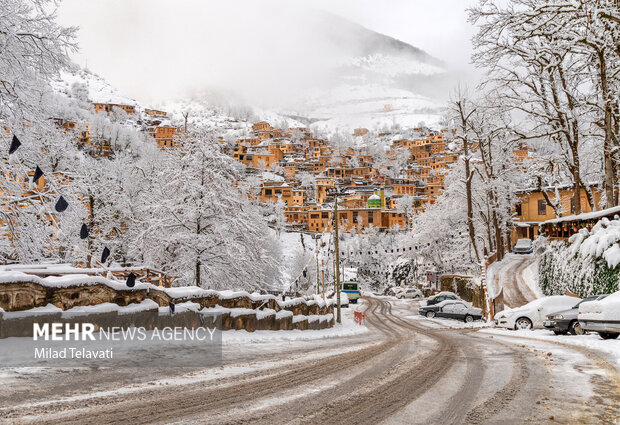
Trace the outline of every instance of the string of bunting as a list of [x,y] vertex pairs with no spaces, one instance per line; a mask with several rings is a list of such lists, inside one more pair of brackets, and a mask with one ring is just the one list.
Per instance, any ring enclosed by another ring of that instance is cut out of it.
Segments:
[[[65,197],[60,194],[60,192],[51,179],[47,179],[48,182],[59,196],[54,206],[54,210],[59,213],[63,213],[69,208],[69,204]],[[13,134],[8,154],[11,155],[15,154],[22,145],[22,144],[17,135]],[[32,182],[35,186],[39,184],[40,179],[45,175],[44,171],[36,164],[33,176]],[[82,223],[79,233],[80,239],[85,240],[90,236],[90,229],[86,223]],[[111,253],[108,247],[104,247],[101,256],[101,263],[104,268],[107,261]],[[128,276],[126,282],[126,286],[130,288],[135,287],[136,276],[132,271]],[[174,312],[174,304],[170,302],[170,309],[172,315]],[[21,169],[22,167],[21,163],[18,162]],[[41,196],[41,200],[43,204],[43,199]]]
[[[15,134],[13,136],[9,150],[9,156],[17,151],[17,150],[22,144]],[[43,174],[43,171],[37,166],[35,170],[33,181],[36,185]],[[47,214],[47,216],[52,218],[54,217],[49,211],[45,204],[43,198],[43,196],[39,191],[38,196],[41,201],[42,208],[44,209]],[[22,173],[27,176],[27,172],[21,162],[17,161],[12,162],[17,165]],[[49,235],[45,234],[44,236],[51,245],[52,241]],[[20,243],[20,237],[15,238],[16,243]]]
[[[341,256],[350,255],[362,255],[367,252],[367,255],[371,255],[374,250],[374,254],[379,254],[380,251],[383,251],[383,253],[395,253],[411,251],[415,250],[416,251],[421,248],[424,244],[420,245],[422,246],[418,245],[398,248],[384,249],[376,249],[368,251],[355,250],[349,251],[341,251]],[[432,246],[429,241],[426,245],[428,247]],[[462,232],[459,232],[458,236],[462,236]],[[437,245],[440,241],[436,241]],[[456,236],[454,235],[451,237],[453,238]]]

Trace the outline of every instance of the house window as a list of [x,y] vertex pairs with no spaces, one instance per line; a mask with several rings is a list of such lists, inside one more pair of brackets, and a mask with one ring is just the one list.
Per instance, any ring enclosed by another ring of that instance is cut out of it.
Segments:
[[575,212],[575,199],[574,197],[570,199],[570,209],[572,214],[576,213]]
[[517,203],[515,206],[516,215],[518,216],[522,216],[522,205],[521,203]]
[[371,212],[369,212],[368,215],[368,224],[370,225],[374,223],[374,214]]
[[329,218],[328,217],[328,213],[327,212],[323,212],[322,214],[322,218],[325,219]]
[[543,200],[539,200],[538,203],[538,215],[546,215],[546,202]]
[[265,196],[271,196],[272,194],[272,189],[265,189]]

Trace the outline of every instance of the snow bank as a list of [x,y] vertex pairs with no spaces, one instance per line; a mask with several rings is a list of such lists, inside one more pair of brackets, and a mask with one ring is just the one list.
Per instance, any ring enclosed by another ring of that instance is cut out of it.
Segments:
[[[186,302],[175,304],[175,308],[174,310],[175,314],[182,313],[189,311],[198,312],[201,308],[200,304],[193,302],[189,301]],[[166,315],[170,314],[170,306],[159,307],[159,315]]]
[[132,314],[145,311],[154,310],[159,308],[159,306],[154,300],[146,299],[139,303],[133,303],[123,307],[119,307],[118,312],[119,315],[125,315]]
[[33,282],[45,287],[54,288],[65,288],[73,286],[90,286],[100,284],[106,285],[116,290],[124,290],[155,289],[164,289],[153,285],[136,281],[136,285],[132,288],[128,288],[124,282],[109,279],[99,276],[92,276],[85,274],[74,274],[62,276],[51,276],[44,278],[18,271],[0,271],[0,284],[16,283],[23,282]]
[[520,343],[524,342],[524,339],[519,339],[519,337],[569,345],[580,347],[595,351],[599,351],[608,354],[614,359],[617,366],[620,367],[620,340],[603,340],[596,334],[580,335],[582,336],[572,335],[555,335],[552,331],[544,330],[518,330],[496,329],[485,329],[478,331],[485,334],[498,335],[514,338]]
[[56,314],[64,312],[59,308],[51,304],[47,304],[46,306],[38,307],[28,310],[22,311],[8,312],[4,312],[4,310],[0,309],[1,317],[9,320],[14,319],[18,319],[28,317],[34,317],[43,315]]
[[297,315],[293,316],[293,323],[301,322],[302,321],[306,320],[310,323],[318,321],[321,322],[329,321],[333,319],[333,314],[327,314],[325,315]]
[[420,315],[410,315],[405,317],[405,319],[414,320],[418,321],[422,325],[436,329],[472,329],[485,328],[495,326],[491,323],[488,323],[483,320],[474,321],[469,323],[459,320],[436,317],[431,319]]
[[538,260],[531,264],[523,271],[522,278],[525,283],[532,292],[538,299],[544,296],[539,284],[539,280],[538,269],[539,265]]
[[100,303],[102,304],[87,306],[82,306],[74,307],[70,309],[63,311],[61,317],[67,319],[95,314],[108,313],[113,312],[117,312],[121,307],[116,304],[112,303]]

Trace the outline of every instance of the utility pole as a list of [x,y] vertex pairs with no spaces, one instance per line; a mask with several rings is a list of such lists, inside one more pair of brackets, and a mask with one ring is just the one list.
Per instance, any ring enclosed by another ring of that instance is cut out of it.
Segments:
[[316,259],[316,293],[319,294],[320,292],[319,273],[319,258],[318,260],[319,247],[318,238],[315,239],[316,243],[316,251],[315,255]]
[[322,277],[322,296],[325,301],[325,274],[324,263],[322,260],[322,264],[323,268],[321,269]]
[[335,197],[334,216],[335,238],[334,237],[335,245],[335,249],[336,271],[335,276],[336,280],[337,306],[337,323],[341,323],[341,309],[340,302],[341,298],[340,289],[340,280],[339,263],[340,265],[339,256],[339,242],[338,229],[339,225],[338,210],[338,200],[336,195]]

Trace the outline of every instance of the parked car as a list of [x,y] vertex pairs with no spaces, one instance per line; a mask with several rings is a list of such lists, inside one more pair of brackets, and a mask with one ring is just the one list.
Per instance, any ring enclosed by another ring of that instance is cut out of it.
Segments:
[[395,286],[387,289],[384,294],[389,296],[393,296],[397,297],[399,294],[405,290],[405,288],[399,286]]
[[607,294],[603,295],[597,295],[588,297],[577,303],[569,309],[560,311],[547,315],[546,319],[543,323],[544,327],[551,330],[557,335],[569,333],[573,335],[583,335],[585,332],[581,326],[578,319],[579,308],[583,303],[597,300],[605,298]]
[[400,292],[397,296],[397,298],[402,299],[420,299],[424,297],[423,292],[416,288],[409,288],[404,291]]
[[620,334],[620,290],[602,299],[582,304],[579,308],[579,312],[578,316],[580,324],[583,330],[596,332],[604,339],[616,339]]
[[515,245],[513,251],[514,253],[519,254],[529,254],[533,252],[533,248],[532,241],[533,240],[526,238],[522,239],[519,239]]
[[553,312],[569,309],[577,303],[581,299],[568,296],[550,296],[540,298],[522,306],[514,309],[507,309],[500,312],[495,315],[494,320],[496,325],[510,329],[524,329],[543,328],[543,323],[547,315]]
[[440,292],[440,293],[432,296],[427,299],[427,301],[426,305],[428,306],[437,304],[447,300],[461,300],[459,296],[451,292]]
[[423,306],[419,308],[419,314],[429,318],[438,317],[442,317],[451,318],[464,321],[469,323],[475,320],[480,320],[482,317],[482,309],[471,306],[468,302],[460,300],[444,300],[444,301],[431,305]]

